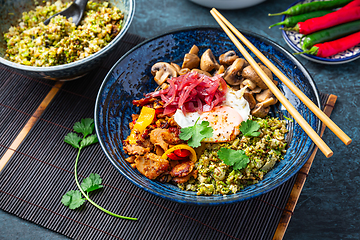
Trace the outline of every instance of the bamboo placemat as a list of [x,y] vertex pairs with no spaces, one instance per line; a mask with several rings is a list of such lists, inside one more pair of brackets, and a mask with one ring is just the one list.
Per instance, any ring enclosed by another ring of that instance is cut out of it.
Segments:
[[[103,79],[117,59],[143,39],[134,35],[127,34],[118,49],[102,65],[81,79],[64,83],[57,83],[28,78],[0,65],[0,109],[3,117],[0,121],[1,134],[0,139],[0,162],[10,159],[1,172],[0,209],[74,239],[272,239],[282,215],[293,210],[286,205],[296,180],[296,176],[274,190],[255,199],[225,206],[205,207],[184,205],[161,199],[136,187],[119,173],[106,158],[98,143],[83,150],[79,160],[78,171],[80,180],[93,172],[100,174],[103,179],[104,189],[90,196],[95,202],[109,210],[125,216],[138,217],[139,221],[130,221],[114,218],[98,210],[88,203],[79,209],[74,211],[63,206],[60,201],[63,194],[72,189],[76,189],[73,173],[74,163],[77,151],[62,141],[64,136],[71,131],[73,124],[82,118],[93,117],[93,113],[96,95]],[[327,99],[328,95],[322,93],[323,99]]]

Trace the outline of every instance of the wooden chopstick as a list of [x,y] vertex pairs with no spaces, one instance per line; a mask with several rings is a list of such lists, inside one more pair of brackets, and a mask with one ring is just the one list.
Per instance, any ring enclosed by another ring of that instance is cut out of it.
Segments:
[[214,8],[211,11],[212,15],[213,13],[220,19],[227,27],[231,29],[240,40],[260,59],[283,83],[307,106],[329,129],[347,145],[349,145],[352,141],[331,119],[310,100],[304,93],[283,74],[277,67],[273,64],[245,37],[241,33],[224,17]]
[[220,18],[214,8],[210,12],[225,32],[229,37],[245,58],[268,87],[271,91],[276,97],[283,105],[307,134],[313,141],[328,159],[330,157],[333,155],[333,152],[306,121],[295,108],[288,100],[280,91],[277,87],[269,78],[242,45],[230,30]]

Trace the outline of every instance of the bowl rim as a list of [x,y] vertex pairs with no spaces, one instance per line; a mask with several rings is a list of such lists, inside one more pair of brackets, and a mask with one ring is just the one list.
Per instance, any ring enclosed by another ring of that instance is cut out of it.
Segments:
[[[113,159],[107,151],[103,140],[100,136],[99,123],[100,99],[106,84],[106,80],[110,77],[112,73],[119,63],[134,51],[146,44],[154,40],[170,34],[175,34],[179,32],[195,30],[203,30],[208,29],[213,30],[224,31],[219,27],[204,25],[206,26],[194,26],[174,29],[145,40],[134,47],[127,52],[114,64],[105,77],[98,91],[95,104],[94,115],[95,130],[101,147],[111,164],[127,179],[136,186],[156,196],[178,203],[202,206],[213,206],[217,205],[230,204],[251,199],[264,194],[278,187],[287,181],[297,173],[308,160],[312,153],[315,147],[315,144],[310,138],[311,144],[308,151],[303,158],[305,160],[296,167],[292,173],[281,179],[279,183],[266,189],[262,192],[247,197],[232,199],[227,199],[227,197],[232,195],[225,195],[222,201],[198,202],[196,199],[192,201],[176,199],[146,187],[136,182],[117,165],[115,159]],[[309,73],[299,60],[294,57],[293,55],[280,45],[268,38],[250,31],[238,29],[246,35],[260,39],[270,44],[289,58],[301,71],[309,82],[314,94],[316,102],[315,104],[321,109],[321,104],[318,90],[316,84]],[[320,120],[315,116],[317,124],[317,128],[315,131],[319,134],[322,125]]]
[[[351,56],[339,59],[333,59],[318,57],[313,55],[307,54],[301,54],[301,56],[307,59],[318,63],[329,64],[342,64],[350,62],[359,58],[360,58],[360,52],[356,54]],[[280,30],[282,31],[282,35],[285,41],[289,46],[291,49],[299,53],[304,51],[301,49],[295,44],[291,41],[288,35],[285,30]],[[304,2],[304,0],[297,0],[288,7],[287,9],[296,5],[301,2]],[[283,15],[281,21],[285,20],[287,15]]]
[[112,48],[116,42],[120,41],[127,32],[130,26],[134,16],[135,12],[135,0],[129,0],[129,10],[127,11],[128,17],[122,28],[120,32],[110,43],[100,50],[98,52],[94,53],[87,57],[77,61],[65,64],[47,67],[41,67],[29,66],[13,62],[6,59],[0,56],[0,63],[12,68],[19,69],[31,72],[46,72],[61,71],[75,67],[84,64],[91,62],[94,59],[104,54]]

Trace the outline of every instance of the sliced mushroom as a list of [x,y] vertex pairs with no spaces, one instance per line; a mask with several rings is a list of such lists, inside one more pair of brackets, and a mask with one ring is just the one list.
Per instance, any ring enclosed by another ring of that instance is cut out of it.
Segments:
[[184,75],[190,72],[190,69],[188,68],[183,68],[179,71],[179,75]]
[[198,68],[200,63],[200,59],[197,55],[189,53],[188,53],[186,54],[185,54],[182,66],[182,68],[187,68],[191,69]]
[[198,55],[199,49],[196,45],[193,45],[189,52],[191,54],[193,54]]
[[255,85],[257,84],[248,79],[245,79],[241,84],[241,88],[246,87],[247,87],[252,90],[254,90],[257,86]]
[[[255,71],[252,66],[248,66],[246,67],[245,67],[242,73],[242,76],[247,79],[249,79],[254,82],[262,89],[268,89],[267,85],[262,80]],[[264,66],[262,65],[260,65],[260,67],[271,80],[273,80],[273,76],[270,70]]]
[[212,77],[212,75],[208,72],[198,69],[192,69],[191,72],[196,72],[201,74],[205,74],[207,76]]
[[256,101],[252,93],[247,89],[246,89],[243,95],[243,96],[245,99],[249,104],[250,109],[253,109],[256,105]]
[[266,107],[276,104],[278,100],[274,97],[270,97],[272,98],[269,98],[262,102],[263,106]]
[[200,69],[206,72],[209,72],[213,70],[214,69],[218,69],[219,67],[219,65],[214,56],[211,50],[212,49],[207,49],[203,54],[201,57],[200,65]]
[[257,87],[251,91],[253,94],[256,94],[261,92],[263,90],[259,87]]
[[170,65],[174,67],[176,70],[179,75],[179,72],[181,69],[179,65],[175,63],[171,63]]
[[267,89],[265,90],[264,90],[260,93],[256,94],[256,100],[259,102],[263,102],[268,99],[272,97],[273,95],[271,91],[269,90],[271,89]]
[[155,82],[159,85],[163,84],[169,76],[176,77],[177,77],[177,72],[175,68],[168,63],[164,62],[159,62],[155,64],[154,64],[151,69],[151,73],[153,74]]
[[230,66],[238,57],[235,52],[236,51],[230,50],[232,51],[229,51],[221,55],[220,54],[219,61],[221,65]]
[[241,73],[242,72],[246,61],[245,60],[241,58],[237,58],[230,67],[227,68],[223,76],[223,78],[228,84],[233,85],[240,85],[243,80]]
[[263,118],[269,113],[270,109],[270,107],[263,107],[265,106],[261,103],[257,103],[259,104],[256,104],[255,108],[251,110],[251,115],[252,115],[256,117]]
[[219,68],[214,74],[215,75],[221,74],[225,72],[225,68],[222,64]]

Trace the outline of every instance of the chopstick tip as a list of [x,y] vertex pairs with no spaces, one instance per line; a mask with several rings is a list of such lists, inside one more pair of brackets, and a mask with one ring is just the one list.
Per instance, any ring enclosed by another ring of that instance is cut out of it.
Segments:
[[333,152],[332,151],[330,152],[326,155],[324,155],[328,158],[332,157],[333,156]]

